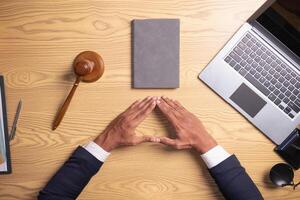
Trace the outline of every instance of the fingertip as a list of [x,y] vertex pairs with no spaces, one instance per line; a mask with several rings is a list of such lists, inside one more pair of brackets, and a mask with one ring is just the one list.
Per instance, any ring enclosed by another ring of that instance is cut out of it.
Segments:
[[149,102],[147,110],[153,111],[152,110],[156,107],[156,103],[157,104],[155,100],[151,100],[153,101]]
[[142,141],[147,142],[152,142],[159,143],[160,140],[156,137],[154,136],[143,136],[143,138],[144,140]]
[[158,143],[160,143],[160,138],[156,137],[151,137],[151,142]]
[[168,103],[170,99],[168,97],[164,96],[163,96],[162,100],[164,100],[162,102],[166,104],[167,104],[167,101]]
[[151,142],[152,138],[151,140],[151,136],[144,136],[144,142]]
[[155,102],[157,101],[152,101],[149,105],[146,112],[149,113],[155,108],[157,103]]
[[151,97],[148,102],[151,103],[156,101],[155,96],[151,96]]
[[157,99],[156,97],[155,97],[156,96],[152,97],[151,102],[152,104],[153,102],[156,103]]
[[167,138],[165,137],[161,137],[159,138],[160,142],[161,143],[166,144],[167,142]]
[[146,142],[150,141],[150,137],[148,136],[135,136],[135,137],[139,144],[140,143]]
[[158,100],[156,101],[158,105],[159,105],[164,101],[162,100]]

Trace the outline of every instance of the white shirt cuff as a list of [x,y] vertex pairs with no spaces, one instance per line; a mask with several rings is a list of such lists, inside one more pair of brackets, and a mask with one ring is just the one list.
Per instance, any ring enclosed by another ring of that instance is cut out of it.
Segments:
[[105,161],[110,154],[110,153],[106,151],[97,144],[94,142],[92,141],[82,147],[84,148],[91,154],[100,161],[103,162]]
[[225,160],[229,157],[231,156],[224,148],[218,145],[217,145],[205,153],[201,155],[201,157],[207,166],[209,170],[210,169],[216,166]]

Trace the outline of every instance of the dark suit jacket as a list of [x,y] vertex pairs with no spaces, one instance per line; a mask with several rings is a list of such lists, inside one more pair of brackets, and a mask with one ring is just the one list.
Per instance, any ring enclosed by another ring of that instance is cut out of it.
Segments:
[[[98,172],[103,163],[98,160],[82,147],[78,147],[68,160],[51,179],[42,191],[39,192],[38,200],[72,200],[76,199],[92,177]],[[227,159],[211,169],[210,168],[210,173],[213,178],[226,199],[235,200],[259,200],[263,199],[259,191],[253,182],[239,162],[236,157],[233,155]]]

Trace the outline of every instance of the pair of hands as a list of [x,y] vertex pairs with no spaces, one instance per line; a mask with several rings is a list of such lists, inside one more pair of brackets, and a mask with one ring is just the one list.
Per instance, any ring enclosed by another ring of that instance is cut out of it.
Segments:
[[[109,152],[120,146],[131,146],[146,142],[150,142],[161,143],[172,147],[176,149],[189,149],[193,148],[197,151],[202,154],[206,152],[217,145],[216,141],[209,135],[199,119],[183,107],[178,101],[170,99],[166,97],[149,97],[135,102],[121,114],[114,119],[98,137],[93,141],[105,150]],[[138,136],[135,134],[135,130],[140,123],[156,108],[157,106],[165,116],[174,129],[176,136],[174,140],[168,137],[161,137],[142,135],[144,136]]]

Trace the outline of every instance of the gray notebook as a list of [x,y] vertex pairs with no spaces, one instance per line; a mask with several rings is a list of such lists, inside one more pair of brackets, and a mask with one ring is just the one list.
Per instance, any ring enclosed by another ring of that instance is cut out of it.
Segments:
[[179,38],[180,30],[179,19],[147,19],[145,20],[132,20],[132,44],[133,86],[135,88],[179,88]]

